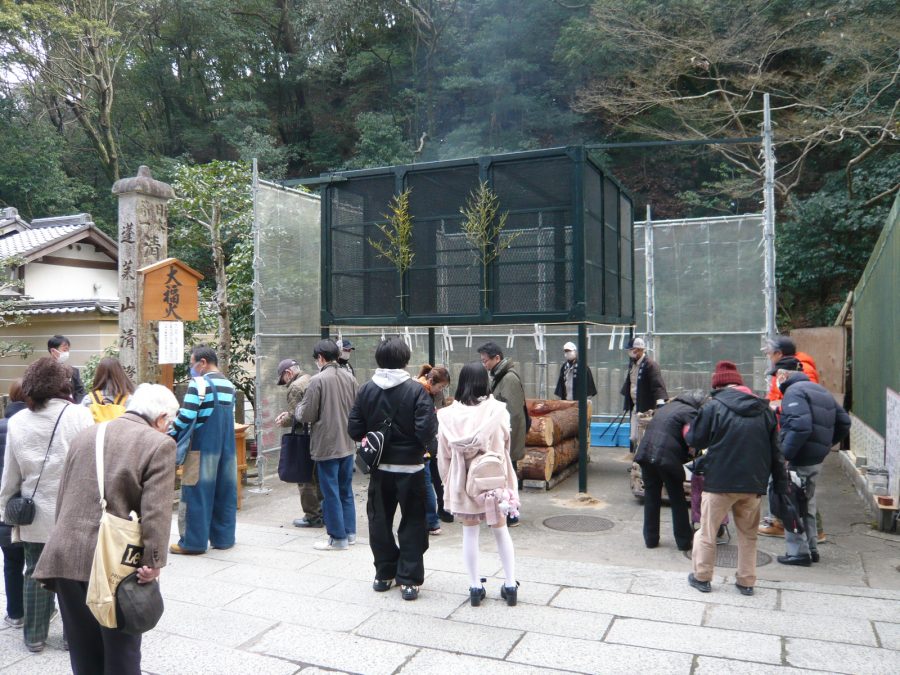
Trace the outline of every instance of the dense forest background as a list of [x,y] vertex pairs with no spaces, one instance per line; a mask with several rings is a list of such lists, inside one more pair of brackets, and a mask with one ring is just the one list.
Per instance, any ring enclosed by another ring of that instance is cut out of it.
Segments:
[[[898,42],[900,14],[893,0],[667,0],[30,0],[0,0],[0,204],[16,207],[25,219],[86,211],[110,234],[116,225],[111,183],[148,163],[157,178],[173,181],[185,165],[258,157],[265,178],[309,177],[326,170],[434,160],[582,143],[758,136],[764,91],[771,94],[776,129],[780,316],[785,328],[830,322],[857,280],[898,188]],[[651,203],[655,218],[761,211],[762,167],[758,144],[615,149],[603,159],[635,197],[638,215]],[[201,268],[209,251],[180,252]],[[227,256],[247,254],[229,247]]]

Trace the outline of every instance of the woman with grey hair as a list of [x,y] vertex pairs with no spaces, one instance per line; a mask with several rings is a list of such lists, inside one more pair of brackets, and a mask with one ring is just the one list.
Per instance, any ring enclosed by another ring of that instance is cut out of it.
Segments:
[[34,520],[29,524],[12,526],[12,542],[23,542],[26,567],[23,592],[24,608],[24,642],[29,651],[38,652],[44,650],[54,609],[53,594],[39,586],[32,576],[52,529],[56,514],[57,498],[64,462],[74,437],[84,429],[93,425],[93,418],[88,409],[69,402],[72,389],[72,369],[48,355],[29,365],[22,378],[22,392],[28,407],[8,421],[5,461],[0,489],[0,514],[5,513],[7,502],[16,494],[33,499],[35,506]]
[[[85,603],[101,514],[96,468],[97,425],[81,432],[72,442],[60,483],[57,520],[33,576],[57,592],[69,649],[72,671],[77,675],[96,672],[140,675],[141,637],[101,626]],[[176,443],[166,432],[178,411],[178,402],[169,390],[158,384],[141,384],[133,394],[125,414],[107,423],[104,445],[104,484],[108,513],[126,519],[133,510],[141,519],[144,550],[137,572],[139,583],[155,583],[166,561],[171,522]]]

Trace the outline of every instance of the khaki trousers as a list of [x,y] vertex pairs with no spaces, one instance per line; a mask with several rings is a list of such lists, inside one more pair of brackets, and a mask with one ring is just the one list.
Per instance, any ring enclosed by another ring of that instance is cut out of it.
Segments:
[[738,561],[736,576],[737,583],[743,586],[754,587],[756,580],[756,553],[757,531],[760,515],[761,499],[759,495],[747,493],[712,493],[704,491],[702,495],[700,529],[695,533],[692,552],[692,564],[694,577],[700,581],[711,581],[714,573],[716,554],[716,535],[726,513],[731,509],[735,527],[737,531]]

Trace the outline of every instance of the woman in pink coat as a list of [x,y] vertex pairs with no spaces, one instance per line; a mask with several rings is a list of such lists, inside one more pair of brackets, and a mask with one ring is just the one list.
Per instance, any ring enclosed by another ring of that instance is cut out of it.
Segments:
[[518,584],[515,578],[514,548],[506,523],[507,514],[517,515],[519,506],[517,477],[510,458],[510,417],[505,404],[496,400],[490,393],[488,373],[479,361],[464,366],[460,373],[454,403],[438,411],[438,468],[444,484],[444,506],[463,524],[463,554],[470,581],[470,601],[473,606],[479,606],[486,593],[478,569],[478,549],[479,525],[483,520],[492,528],[505,574],[505,583],[501,590],[501,597],[511,606],[516,605]]

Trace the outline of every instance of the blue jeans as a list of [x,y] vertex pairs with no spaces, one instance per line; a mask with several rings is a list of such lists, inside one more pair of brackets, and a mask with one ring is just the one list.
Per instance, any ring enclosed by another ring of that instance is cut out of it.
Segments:
[[317,460],[316,465],[322,497],[322,512],[326,530],[329,536],[336,540],[346,540],[350,534],[356,534],[356,518],[354,498],[352,490],[352,480],[354,461],[354,454],[339,459]]
[[424,476],[426,485],[425,489],[426,505],[426,518],[428,529],[432,530],[440,528],[440,522],[437,510],[437,501],[431,478],[430,461],[426,460],[424,463]]

